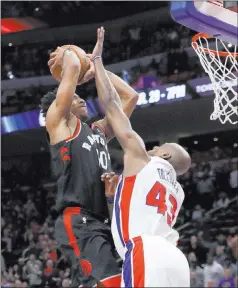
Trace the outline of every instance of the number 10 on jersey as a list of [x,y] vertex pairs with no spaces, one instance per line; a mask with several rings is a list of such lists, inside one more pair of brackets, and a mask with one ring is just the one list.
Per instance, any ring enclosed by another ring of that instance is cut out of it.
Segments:
[[99,161],[99,165],[105,170],[107,170],[108,166],[108,161],[107,156],[105,151],[100,151],[99,153],[98,149],[96,149]]
[[169,212],[166,203],[166,187],[160,183],[156,182],[147,195],[146,200],[146,205],[150,206],[157,207],[157,213],[164,215],[167,211],[167,222],[170,228],[175,217],[175,215],[177,208],[177,202],[175,198],[175,197],[170,194],[169,196],[169,200],[171,204],[171,208]]

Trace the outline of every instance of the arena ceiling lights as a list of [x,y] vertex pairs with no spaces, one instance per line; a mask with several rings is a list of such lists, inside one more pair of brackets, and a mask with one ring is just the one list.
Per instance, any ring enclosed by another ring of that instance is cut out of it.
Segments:
[[1,34],[6,34],[19,32],[27,30],[31,30],[33,29],[46,27],[49,26],[45,23],[32,17],[26,17],[24,18],[5,18],[1,20]]

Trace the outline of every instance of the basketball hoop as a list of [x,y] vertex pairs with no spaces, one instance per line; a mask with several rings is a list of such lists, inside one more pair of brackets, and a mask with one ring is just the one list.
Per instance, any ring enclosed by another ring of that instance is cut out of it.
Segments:
[[[202,65],[205,71],[209,76],[211,80],[213,87],[215,95],[214,106],[214,112],[211,114],[210,119],[213,120],[219,119],[222,124],[229,122],[232,124],[238,124],[238,79],[237,81],[238,73],[238,51],[236,45],[230,45],[225,43],[220,39],[214,38],[203,33],[197,33],[192,39],[192,46],[197,54]],[[213,44],[215,48],[214,50],[210,49],[212,45],[211,41],[209,44],[209,39],[213,39],[216,41]],[[233,52],[228,51],[232,48]]]

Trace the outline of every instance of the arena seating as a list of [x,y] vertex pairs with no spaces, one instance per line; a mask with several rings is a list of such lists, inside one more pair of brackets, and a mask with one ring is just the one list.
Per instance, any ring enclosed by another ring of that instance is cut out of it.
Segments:
[[[172,83],[183,83],[188,80],[196,77],[203,76],[204,72],[201,68],[198,61],[189,62],[188,56],[185,61],[180,57],[183,52],[178,49],[173,52],[176,56],[177,61],[172,62],[165,60],[172,56],[168,53],[166,53],[163,58],[163,61],[167,64],[158,63],[154,60],[147,66],[143,67],[139,65],[137,65],[128,70],[127,72],[129,76],[128,79],[132,86],[138,80],[140,76],[152,75],[156,77],[161,84]],[[10,91],[1,92],[7,94],[6,102],[2,103],[2,115],[7,115],[22,112],[28,111],[39,108],[40,98],[48,91],[53,90],[56,86],[30,86],[29,88]],[[82,87],[78,88],[78,92],[83,99],[92,98],[96,98],[97,94],[95,88],[94,81],[90,81],[90,82],[83,85]],[[119,73],[118,76],[123,77],[122,73]]]
[[[170,74],[173,70],[173,67],[180,63],[185,69],[189,67],[185,57],[182,62],[180,61],[182,53],[180,47],[186,47],[190,46],[191,32],[185,27],[172,24],[163,27],[158,23],[154,23],[152,27],[142,28],[138,26],[134,27],[126,27],[122,32],[121,38],[119,43],[112,43],[106,39],[104,46],[104,54],[103,56],[105,64],[111,64],[130,59],[156,54],[164,52],[168,52],[170,57]],[[47,75],[49,74],[49,69],[47,65],[50,53],[58,46],[64,45],[66,40],[62,42],[42,43],[38,45],[30,44],[18,46],[2,47],[2,61],[1,65],[2,69],[2,79],[11,79],[10,74],[17,78]],[[81,43],[76,40],[73,44],[78,45],[84,49],[88,53],[92,51],[95,43]],[[139,29],[139,34],[135,39],[133,31]],[[21,63],[21,58],[25,58],[24,65]]]

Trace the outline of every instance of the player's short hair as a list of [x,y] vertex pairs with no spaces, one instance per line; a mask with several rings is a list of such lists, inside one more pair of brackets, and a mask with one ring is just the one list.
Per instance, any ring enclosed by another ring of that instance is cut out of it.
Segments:
[[47,113],[47,112],[50,106],[56,98],[57,88],[53,89],[55,90],[49,92],[42,97],[41,100],[40,109],[41,107],[41,112],[45,118]]

